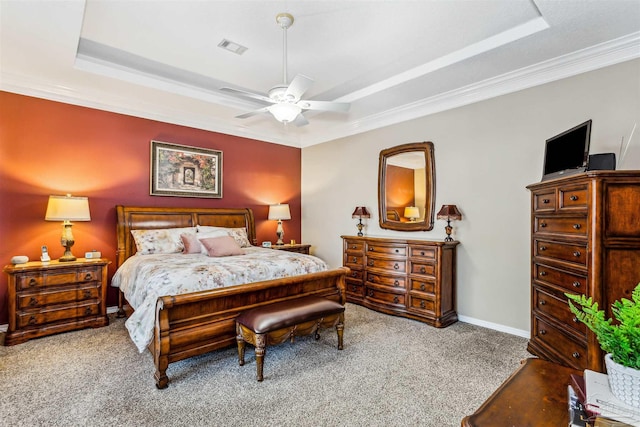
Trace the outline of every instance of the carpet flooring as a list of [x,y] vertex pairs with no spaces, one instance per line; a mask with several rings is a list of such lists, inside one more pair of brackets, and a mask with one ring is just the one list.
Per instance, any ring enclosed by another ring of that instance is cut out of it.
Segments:
[[335,330],[324,330],[319,341],[304,336],[295,342],[267,348],[263,383],[257,383],[253,347],[247,346],[245,367],[238,366],[236,348],[225,349],[169,365],[169,387],[164,390],[155,389],[153,358],[149,352],[139,354],[127,334],[123,320],[111,316],[109,327],[78,331],[47,337],[10,347],[0,347],[0,426],[297,426],[459,426],[463,417],[474,412],[491,393],[518,367],[520,360],[528,357],[526,339],[460,322],[443,329],[434,328],[419,322],[378,313],[356,305],[346,304],[344,350],[338,351]]

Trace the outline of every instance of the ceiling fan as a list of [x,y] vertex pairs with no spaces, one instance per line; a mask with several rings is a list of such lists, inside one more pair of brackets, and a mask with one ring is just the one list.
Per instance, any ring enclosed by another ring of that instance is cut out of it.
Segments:
[[276,21],[283,31],[283,83],[277,85],[270,89],[267,95],[226,87],[219,88],[220,90],[236,96],[252,98],[272,105],[236,116],[236,118],[243,119],[264,113],[270,113],[279,121],[286,124],[291,123],[297,126],[303,126],[309,123],[302,113],[307,110],[320,111],[347,112],[350,107],[349,103],[308,100],[301,99],[302,95],[306,92],[313,83],[312,79],[301,74],[296,75],[289,85],[287,81],[287,30],[294,22],[293,15],[286,13],[279,13],[276,17]]

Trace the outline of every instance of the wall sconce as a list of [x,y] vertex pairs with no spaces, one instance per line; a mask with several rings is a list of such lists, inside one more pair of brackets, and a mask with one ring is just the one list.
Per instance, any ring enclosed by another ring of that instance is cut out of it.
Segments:
[[291,218],[289,206],[288,204],[278,204],[274,205],[269,205],[268,220],[277,220],[278,222],[276,233],[278,238],[276,245],[283,245],[284,232],[282,224],[282,220],[290,220]]
[[362,236],[363,236],[362,230],[364,226],[362,222],[362,218],[370,218],[370,214],[367,209],[367,208],[363,206],[361,207],[356,207],[353,213],[352,214],[352,218],[359,218],[359,222],[357,225],[358,231],[357,235],[361,237]]
[[72,225],[71,221],[91,221],[89,206],[87,197],[72,197],[69,193],[65,196],[50,196],[47,207],[45,218],[48,221],[63,221],[63,228],[61,240],[61,244],[65,249],[64,255],[58,260],[61,262],[75,261],[76,257],[72,254],[71,249],[75,242],[72,232]]
[[408,218],[411,222],[415,222],[418,217],[419,219],[420,215],[419,210],[417,207],[409,206],[410,207],[405,207],[404,212],[404,217]]
[[451,238],[452,227],[450,225],[451,220],[462,220],[462,215],[457,208],[456,205],[443,205],[437,215],[437,219],[442,219],[447,220],[447,225],[445,228],[447,236],[444,240],[447,242],[453,241],[453,238]]

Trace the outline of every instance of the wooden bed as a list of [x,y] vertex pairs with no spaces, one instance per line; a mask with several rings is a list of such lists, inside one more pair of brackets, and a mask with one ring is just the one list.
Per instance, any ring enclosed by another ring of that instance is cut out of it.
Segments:
[[[155,380],[157,388],[165,388],[168,384],[167,368],[170,363],[236,344],[235,319],[239,313],[250,308],[278,301],[298,299],[304,296],[315,295],[338,301],[344,305],[346,301],[344,277],[350,270],[343,267],[334,270],[248,284],[172,296],[157,298],[154,337],[149,349],[153,353],[155,368]],[[137,229],[154,229],[196,226],[245,227],[250,241],[256,243],[254,216],[250,209],[189,208],[167,208],[116,206],[117,216],[117,268],[136,252],[136,246],[130,231]],[[120,291],[119,300],[119,314],[124,316],[126,300]]]

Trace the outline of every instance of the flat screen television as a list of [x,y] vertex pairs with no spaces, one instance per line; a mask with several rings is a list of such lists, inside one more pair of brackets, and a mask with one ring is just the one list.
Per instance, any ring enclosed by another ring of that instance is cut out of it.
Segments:
[[546,140],[543,174],[542,181],[573,174],[580,173],[586,171],[588,163],[590,141],[591,125],[592,121],[589,120],[585,122]]

